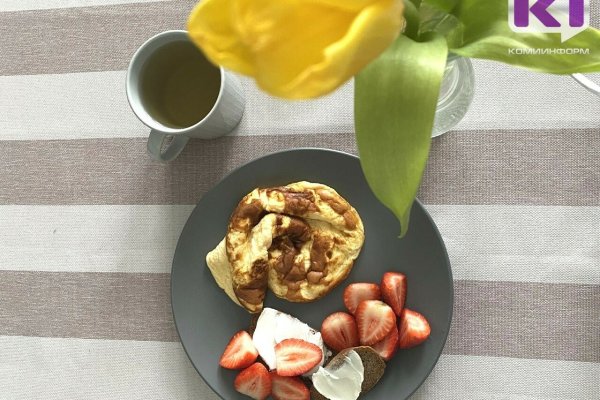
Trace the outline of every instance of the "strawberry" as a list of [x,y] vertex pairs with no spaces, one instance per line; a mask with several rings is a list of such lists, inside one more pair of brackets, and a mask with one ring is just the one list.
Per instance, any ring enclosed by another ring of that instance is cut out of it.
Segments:
[[353,316],[344,312],[337,312],[327,317],[323,322],[321,328],[321,335],[326,345],[338,352],[345,349],[359,345],[358,329],[357,328],[356,322]]
[[371,346],[384,360],[389,361],[393,357],[397,350],[398,339],[399,337],[398,331],[394,326],[389,334],[382,340],[378,342]]
[[323,356],[322,349],[316,345],[300,339],[286,339],[275,345],[276,366],[278,375],[283,376],[296,376],[301,375],[311,370],[321,362]]
[[355,314],[357,306],[361,301],[368,300],[377,300],[381,299],[380,287],[374,283],[354,283],[349,285],[348,285],[344,291],[343,298],[344,304],[351,314]]
[[429,323],[424,316],[419,313],[406,308],[405,307],[399,319],[399,336],[398,347],[402,349],[410,348],[418,345],[425,341],[429,337],[431,330]]
[[276,400],[310,400],[310,393],[307,387],[301,379],[297,377],[289,377],[279,376],[275,371],[271,371],[272,393],[272,397]]
[[378,300],[367,300],[360,303],[356,310],[356,319],[358,328],[360,344],[370,346],[384,339],[396,325],[396,317],[392,309],[386,304]]
[[386,272],[382,278],[381,287],[382,299],[393,309],[396,316],[400,316],[405,303],[407,290],[407,282],[405,274],[394,272]]
[[222,367],[229,369],[243,369],[253,364],[256,360],[258,356],[258,352],[253,343],[251,336],[245,331],[240,331],[234,335],[226,347],[219,363]]
[[265,366],[262,364],[257,362],[240,372],[236,377],[234,383],[235,390],[256,400],[263,400],[267,398],[271,392],[271,377]]

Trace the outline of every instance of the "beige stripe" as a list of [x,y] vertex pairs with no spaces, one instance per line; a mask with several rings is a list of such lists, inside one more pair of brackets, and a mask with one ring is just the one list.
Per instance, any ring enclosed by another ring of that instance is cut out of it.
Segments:
[[[169,274],[79,273],[60,273],[0,271],[0,335],[7,335],[172,341],[177,340],[170,313]],[[454,321],[445,353],[452,354],[495,356],[600,362],[600,286],[588,285],[499,282],[456,281]]]
[[[257,136],[226,137],[210,141],[192,141],[176,162],[165,165],[153,161],[147,156],[145,138],[60,141],[2,141],[3,156],[0,160],[0,204],[195,204],[203,194],[234,168],[257,157],[279,150],[300,147],[326,147],[356,153],[352,134],[324,134],[320,135]],[[600,145],[600,130],[542,131],[454,132],[434,140],[428,168],[419,198],[430,204],[519,204],[542,205],[600,205]]]
[[172,320],[170,301],[170,274],[132,273],[66,273],[1,271],[0,276],[0,335],[92,338],[97,339],[144,340],[178,341]]
[[453,354],[496,356],[526,358],[600,362],[600,285],[545,284],[517,282],[455,281],[455,303],[453,321],[449,338],[444,353]]
[[2,57],[0,64],[0,75],[42,74],[87,71],[100,71],[125,69],[129,60],[135,49],[151,36],[162,31],[172,29],[183,29],[190,10],[196,2],[192,0],[180,0],[149,3],[58,9],[35,11],[21,11],[0,13],[0,53]]

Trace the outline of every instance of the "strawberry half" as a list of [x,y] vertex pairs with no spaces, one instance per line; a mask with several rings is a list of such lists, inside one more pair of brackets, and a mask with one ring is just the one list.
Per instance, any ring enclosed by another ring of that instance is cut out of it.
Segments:
[[235,390],[256,400],[263,400],[267,398],[271,392],[271,377],[265,366],[262,364],[257,362],[240,372],[236,377],[234,383]]
[[300,339],[286,339],[275,345],[276,369],[279,376],[298,376],[308,372],[320,363],[323,356],[322,349],[316,345]]
[[384,360],[389,361],[393,357],[397,350],[398,341],[399,337],[398,330],[394,327],[390,332],[383,340],[378,342],[371,346]]
[[425,341],[430,335],[431,329],[429,324],[425,317],[419,313],[406,308],[404,308],[399,320],[399,336],[398,347],[402,349],[410,348],[418,345]]
[[353,316],[344,312],[337,312],[327,317],[323,322],[321,328],[321,335],[326,345],[332,349],[338,352],[348,348],[358,346],[359,342],[358,330],[356,322]]
[[405,274],[394,272],[386,272],[382,278],[381,287],[382,299],[393,309],[396,316],[400,316],[405,303],[407,290],[407,280]]
[[396,317],[393,311],[388,305],[381,301],[377,300],[367,300],[360,303],[356,311],[356,319],[358,328],[360,344],[370,346],[384,339],[396,325]]
[[377,300],[381,299],[381,294],[379,286],[374,283],[354,283],[347,286],[344,291],[343,300],[346,307],[351,314],[355,314],[357,308],[361,301],[368,300]]
[[272,393],[272,397],[276,400],[310,400],[310,391],[301,379],[297,377],[286,377],[277,375],[276,371],[271,371]]
[[243,369],[248,367],[254,363],[258,356],[258,352],[253,343],[251,336],[245,331],[240,331],[234,335],[226,347],[224,352],[221,357],[219,364],[223,367],[229,369]]

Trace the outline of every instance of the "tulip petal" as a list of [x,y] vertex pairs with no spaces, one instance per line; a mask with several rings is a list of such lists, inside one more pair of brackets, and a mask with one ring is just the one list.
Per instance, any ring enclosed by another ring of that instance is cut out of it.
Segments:
[[253,77],[262,89],[274,95],[291,99],[312,98],[331,92],[358,72],[387,48],[399,34],[403,23],[403,0],[203,0],[192,12],[188,25],[190,36],[213,62],[233,70]]
[[258,85],[268,92],[278,96],[293,99],[312,98],[331,92],[358,72],[388,47],[399,34],[402,24],[402,2],[393,0],[379,0],[356,13],[346,10],[308,2],[295,8],[286,18],[278,17],[272,28],[281,28],[272,31],[273,43],[267,47],[255,49],[256,55],[255,62],[256,70],[254,75]]
[[188,32],[190,37],[203,51],[208,59],[215,64],[224,66],[229,69],[250,76],[254,75],[253,56],[241,41],[232,21],[233,11],[235,0],[202,0],[192,11],[188,20]]

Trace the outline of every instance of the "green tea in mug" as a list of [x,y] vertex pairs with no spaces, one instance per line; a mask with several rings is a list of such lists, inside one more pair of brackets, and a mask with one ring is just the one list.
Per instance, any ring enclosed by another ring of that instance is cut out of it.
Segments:
[[211,64],[204,56],[191,42],[179,41],[162,47],[155,51],[142,67],[139,81],[141,100],[143,105],[149,114],[157,121],[167,127],[179,129],[193,126],[209,114],[218,97],[221,83],[221,77],[219,68]]

